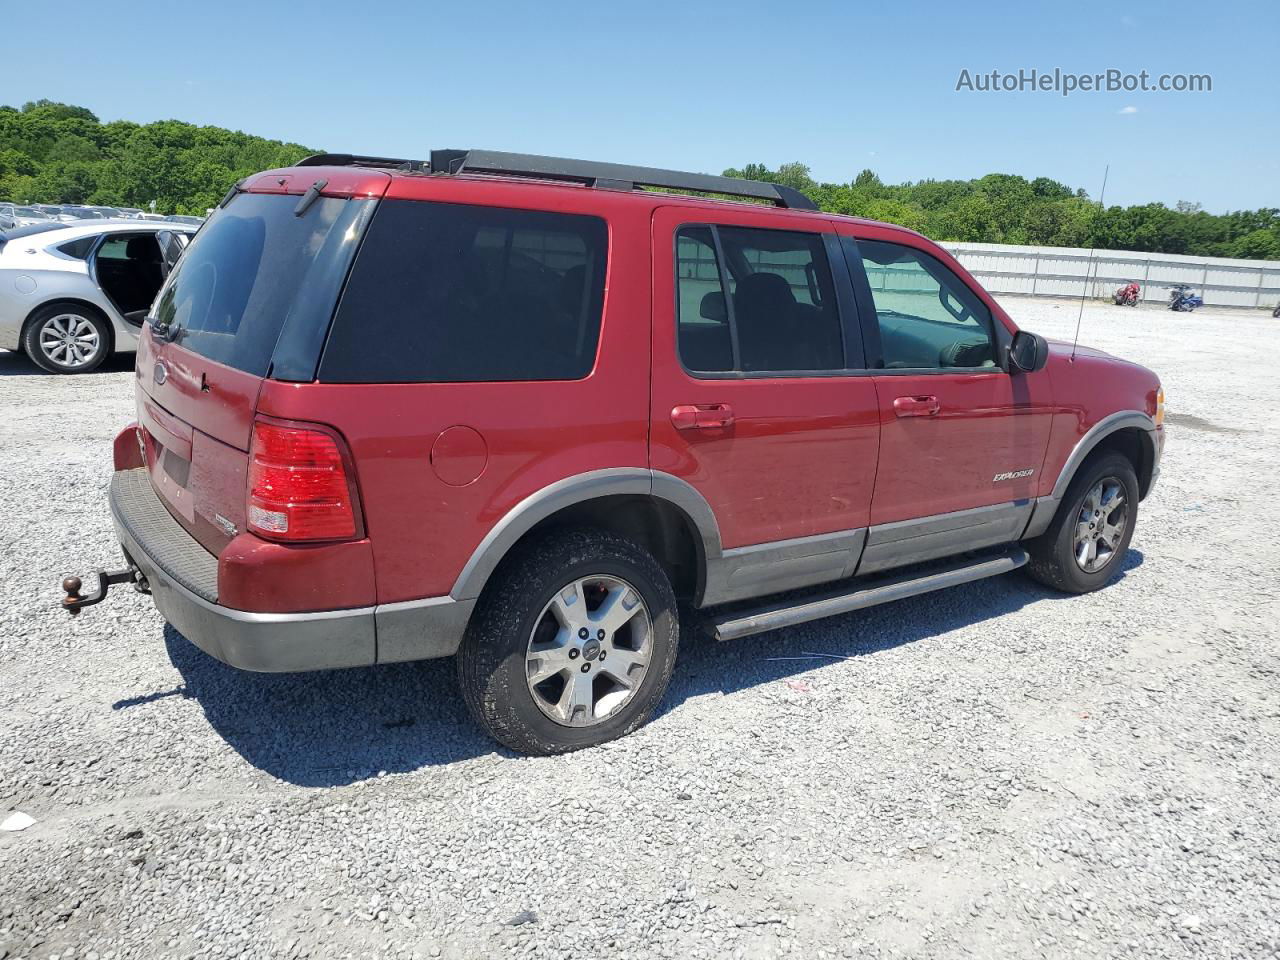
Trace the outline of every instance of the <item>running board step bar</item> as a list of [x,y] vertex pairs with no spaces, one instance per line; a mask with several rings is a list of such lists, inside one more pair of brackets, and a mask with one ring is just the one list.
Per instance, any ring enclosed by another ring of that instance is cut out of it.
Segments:
[[722,641],[736,639],[926,593],[1009,572],[1026,564],[1029,558],[1024,549],[1016,548],[994,556],[990,555],[941,568],[878,582],[873,585],[858,584],[854,589],[846,588],[803,598],[796,602],[770,605],[750,610],[733,611],[721,619],[712,618],[709,625],[715,638]]

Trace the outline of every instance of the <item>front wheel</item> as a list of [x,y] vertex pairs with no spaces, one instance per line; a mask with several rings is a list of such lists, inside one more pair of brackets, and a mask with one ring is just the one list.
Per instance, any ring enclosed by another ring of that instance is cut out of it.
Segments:
[[1138,511],[1138,486],[1136,474],[1129,459],[1120,453],[1107,453],[1084,465],[1070,484],[1058,511],[1046,532],[1027,545],[1031,558],[1027,569],[1032,577],[1045,585],[1070,593],[1091,592],[1104,586],[1117,575],[1133,534]]
[[647,721],[665,693],[675,661],[678,644],[678,620],[675,597],[665,572],[648,552],[631,541],[601,530],[583,529],[555,533],[528,546],[509,559],[486,587],[458,654],[459,683],[469,711],[494,739],[519,752],[544,756],[596,745],[632,732]]

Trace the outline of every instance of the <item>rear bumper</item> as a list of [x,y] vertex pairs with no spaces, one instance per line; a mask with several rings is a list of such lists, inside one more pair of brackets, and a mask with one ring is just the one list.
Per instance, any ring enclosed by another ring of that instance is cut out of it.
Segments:
[[[164,618],[197,647],[219,660],[237,668],[266,672],[307,671],[362,666],[382,662],[452,655],[459,646],[473,603],[443,598],[353,609],[299,613],[260,613],[233,609],[217,603],[217,561],[179,525],[159,500],[144,469],[120,470],[113,475],[109,496],[116,533],[127,558],[145,574],[156,605]],[[383,634],[383,656],[379,658],[379,624]]]

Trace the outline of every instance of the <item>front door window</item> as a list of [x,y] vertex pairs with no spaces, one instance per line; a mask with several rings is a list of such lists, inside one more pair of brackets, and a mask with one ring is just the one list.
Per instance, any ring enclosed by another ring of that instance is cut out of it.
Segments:
[[875,304],[885,369],[987,369],[997,367],[990,311],[948,268],[928,253],[901,244],[859,239],[857,244]]

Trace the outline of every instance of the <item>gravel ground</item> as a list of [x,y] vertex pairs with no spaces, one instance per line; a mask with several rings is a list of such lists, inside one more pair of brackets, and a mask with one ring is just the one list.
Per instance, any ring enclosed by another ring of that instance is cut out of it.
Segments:
[[[18,356],[0,354],[0,581],[0,818],[19,809],[38,821],[23,832],[0,833],[0,957],[752,957],[1267,957],[1280,954],[1280,694],[1278,690],[1280,393],[1273,364],[1280,323],[1261,315],[1088,308],[1082,340],[1148,364],[1163,375],[1171,413],[1162,480],[1145,504],[1122,579],[1090,597],[1060,598],[1017,574],[732,644],[687,643],[660,715],[636,735],[601,748],[545,760],[498,752],[465,718],[448,661],[309,675],[261,676],[226,669],[165,627],[147,598],[124,593],[73,621],[54,608],[58,578],[116,558],[105,507],[112,434],[131,417],[130,360],[77,379],[39,376]],[[1010,311],[1032,330],[1070,337],[1075,304],[1008,299]]]

